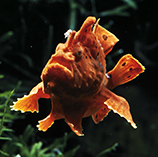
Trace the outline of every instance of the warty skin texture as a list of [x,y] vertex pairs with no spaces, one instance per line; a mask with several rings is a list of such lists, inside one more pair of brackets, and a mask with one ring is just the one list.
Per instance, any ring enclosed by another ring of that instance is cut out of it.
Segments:
[[44,119],[39,122],[38,129],[45,131],[53,124],[55,120],[61,119],[65,119],[66,122],[75,133],[79,136],[83,136],[81,122],[82,124],[82,118],[92,116],[95,123],[103,120],[108,114],[111,109],[122,117],[123,117],[136,129],[136,125],[133,120],[131,115],[128,102],[122,97],[118,96],[109,90],[121,84],[125,83],[133,79],[143,72],[145,68],[134,58],[129,54],[122,57],[112,71],[106,72],[106,62],[105,57],[112,49],[115,44],[119,41],[117,37],[99,25],[99,20],[96,21],[95,17],[88,17],[83,24],[78,32],[69,30],[66,34],[67,38],[67,42],[58,44],[54,54],[52,55],[42,72],[41,77],[42,82],[40,83],[32,89],[28,96],[26,96],[14,103],[12,107],[13,110],[20,110],[23,112],[29,111],[34,112],[34,111],[38,112],[38,98],[50,98],[51,100],[52,108],[50,114]]

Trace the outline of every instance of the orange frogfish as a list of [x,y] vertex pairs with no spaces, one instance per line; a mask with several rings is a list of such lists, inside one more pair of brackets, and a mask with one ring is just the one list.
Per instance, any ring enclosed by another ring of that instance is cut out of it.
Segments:
[[55,120],[61,119],[65,119],[65,121],[78,136],[82,136],[82,118],[92,116],[93,121],[97,123],[103,120],[108,114],[111,109],[129,122],[133,128],[137,128],[137,127],[132,118],[128,102],[124,98],[113,93],[111,90],[117,86],[126,83],[136,77],[146,69],[131,55],[127,54],[122,57],[111,71],[107,72],[106,69],[106,62],[105,57],[112,49],[115,44],[119,41],[117,37],[99,25],[99,18],[96,22],[96,18],[89,16],[84,22],[79,31],[69,30],[64,34],[67,39],[66,43],[59,43],[56,48],[55,54],[53,54],[44,68],[41,75],[41,82],[32,89],[29,94],[20,99],[11,106],[13,110],[19,110],[23,112],[29,111],[34,112],[34,111],[38,112],[38,98],[44,98],[51,99],[52,108],[50,114],[44,119],[39,121],[38,130],[46,131],[53,124]]

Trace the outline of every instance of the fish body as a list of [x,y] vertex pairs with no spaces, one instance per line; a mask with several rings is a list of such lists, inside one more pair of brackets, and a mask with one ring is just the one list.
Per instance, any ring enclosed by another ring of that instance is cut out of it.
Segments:
[[97,123],[105,118],[111,109],[112,110],[117,113],[122,117],[123,117],[136,129],[136,125],[133,120],[131,115],[128,102],[124,98],[117,95],[109,90],[112,89],[119,85],[127,82],[133,79],[146,69],[134,58],[129,54],[123,56],[112,70],[108,72],[106,70],[106,62],[105,57],[112,49],[115,44],[119,41],[117,37],[99,25],[99,20],[96,21],[96,17],[88,17],[84,22],[79,31],[70,31],[66,32],[67,42],[58,44],[55,51],[44,68],[41,75],[41,83],[40,83],[32,89],[28,96],[25,96],[13,104],[12,109],[15,110],[20,110],[23,112],[29,111],[34,112],[34,111],[38,112],[38,98],[44,98],[51,99],[52,108],[50,114],[44,119],[39,122],[38,129],[45,131],[53,124],[55,120],[61,119],[65,119],[66,122],[70,127],[78,136],[82,136],[82,118],[92,116],[95,123]]

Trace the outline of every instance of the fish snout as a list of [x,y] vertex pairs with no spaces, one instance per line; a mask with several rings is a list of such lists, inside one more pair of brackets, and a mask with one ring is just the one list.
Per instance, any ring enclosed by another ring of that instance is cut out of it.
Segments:
[[67,53],[57,53],[53,56],[52,60],[50,68],[51,68],[50,73],[53,73],[54,77],[60,78],[63,79],[67,79],[65,78],[71,79],[73,76],[73,72],[72,63],[74,60],[74,56],[71,55]]

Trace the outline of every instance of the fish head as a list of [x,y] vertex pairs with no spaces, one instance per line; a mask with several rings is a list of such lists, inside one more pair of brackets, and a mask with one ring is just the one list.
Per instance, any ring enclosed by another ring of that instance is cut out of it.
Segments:
[[83,24],[78,32],[69,30],[65,34],[68,40],[64,43],[59,43],[56,48],[55,54],[53,54],[43,70],[41,77],[44,84],[44,89],[45,93],[49,94],[62,95],[70,95],[76,97],[87,96],[91,96],[97,92],[102,84],[107,80],[105,76],[106,72],[105,49],[108,49],[112,47],[116,41],[113,42],[112,45],[106,46],[107,47],[101,45],[107,45],[99,38],[97,28],[100,32],[100,27],[93,26],[96,21],[95,17],[88,17]]
[[59,43],[56,49],[56,53],[52,55],[42,72],[41,78],[43,79],[45,93],[50,94],[63,95],[68,94],[66,95],[71,95],[77,97],[85,95],[85,94],[88,95],[96,92],[103,81],[105,76],[106,69],[105,56],[102,50],[98,55],[96,60],[93,56],[90,49],[90,48],[82,44],[80,41],[76,42],[75,37],[76,32],[74,31],[73,31],[68,38],[65,44]]

